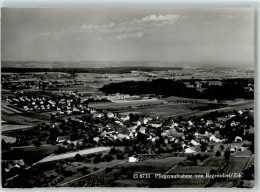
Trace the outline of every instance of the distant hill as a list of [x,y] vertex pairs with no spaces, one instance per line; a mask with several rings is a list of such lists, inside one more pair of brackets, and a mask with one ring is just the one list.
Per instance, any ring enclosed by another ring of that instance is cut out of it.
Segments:
[[28,68],[8,67],[2,67],[1,70],[2,73],[7,72],[17,73],[36,72],[56,72],[75,73],[102,73],[100,74],[107,73],[121,74],[124,73],[131,73],[131,71],[142,71],[146,72],[157,71],[176,70],[183,70],[183,68],[179,67],[114,67],[94,68]]
[[52,62],[48,61],[2,61],[1,64],[2,68],[10,68],[8,67],[15,68],[97,68],[118,67],[141,67],[139,66],[146,67],[172,67],[185,66],[181,64],[177,65],[176,63],[170,62],[150,61],[79,61],[81,62],[73,61],[56,61]]

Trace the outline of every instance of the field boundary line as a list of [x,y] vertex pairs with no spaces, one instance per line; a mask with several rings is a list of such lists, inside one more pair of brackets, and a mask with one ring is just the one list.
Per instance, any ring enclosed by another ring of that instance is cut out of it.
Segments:
[[[84,178],[99,172],[105,170],[107,167],[103,168],[94,172],[88,174],[78,178],[72,180],[59,185],[57,186],[61,187],[68,184]],[[125,160],[124,161],[117,163],[113,165],[109,166],[108,167],[114,167],[114,166],[128,162],[129,161]]]

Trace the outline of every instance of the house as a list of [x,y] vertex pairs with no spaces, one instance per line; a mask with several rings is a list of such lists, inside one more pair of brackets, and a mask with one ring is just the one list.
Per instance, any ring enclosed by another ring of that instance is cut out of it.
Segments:
[[216,137],[217,136],[213,134],[213,135],[210,136],[209,139],[211,142],[221,142],[222,140]]
[[143,133],[144,135],[146,131],[146,127],[140,127],[139,132]]
[[244,113],[242,112],[244,111],[240,110],[237,112],[241,115]]
[[137,126],[141,126],[142,125],[141,121],[137,121],[136,124]]
[[236,136],[234,141],[237,142],[242,142],[243,139],[239,136]]
[[177,128],[171,128],[169,131],[168,135],[175,137],[182,137],[184,134],[185,133],[179,132],[175,129]]
[[189,126],[193,126],[193,123],[190,119],[188,122]]
[[68,136],[59,136],[59,138],[58,136],[56,140],[58,143],[62,143],[66,141],[66,142],[70,142],[70,137]]
[[148,117],[143,117],[145,118],[141,119],[141,123],[144,123],[142,124],[147,125],[149,122],[150,121],[153,119]]
[[245,147],[240,147],[239,146],[238,151],[243,151],[247,148]]
[[137,136],[137,133],[134,131],[133,131],[129,133],[129,137],[133,138]]
[[139,162],[139,158],[132,156],[128,158],[130,159],[127,161],[131,163],[138,162]]
[[212,125],[214,125],[214,122],[211,120],[207,120],[206,124],[207,126]]
[[25,164],[23,159],[18,159],[20,160],[13,160],[14,163],[19,165],[20,166],[24,166]]
[[195,153],[197,152],[193,149],[188,147],[189,148],[185,148],[184,153]]
[[156,137],[152,137],[151,140],[154,144],[158,139],[159,141],[159,137],[157,135]]
[[168,135],[164,132],[162,132],[161,135],[162,136],[164,137]]
[[93,115],[93,118],[101,118],[105,115],[102,113],[97,113]]
[[240,123],[241,122],[237,122],[233,121],[231,122],[231,126],[238,126]]
[[120,134],[117,135],[117,138],[121,141],[124,139],[129,139],[131,138],[127,135],[118,133]]
[[159,120],[155,120],[151,122],[151,126],[155,128],[161,127],[162,125],[162,124]]
[[100,138],[99,140],[99,137],[95,137],[94,136],[93,141],[98,142],[99,142]]
[[228,114],[228,117],[231,118],[236,116],[235,113],[232,113]]
[[69,115],[73,112],[71,110],[67,110],[66,113],[68,115]]
[[90,109],[90,114],[93,114],[97,112],[95,109]]
[[125,114],[121,115],[120,119],[123,121],[125,121],[130,120],[130,119],[129,115],[123,115]]
[[114,113],[110,112],[108,112],[107,115],[108,118],[113,118],[115,116]]
[[195,146],[201,145],[200,144],[200,143],[194,140],[191,140],[191,144]]

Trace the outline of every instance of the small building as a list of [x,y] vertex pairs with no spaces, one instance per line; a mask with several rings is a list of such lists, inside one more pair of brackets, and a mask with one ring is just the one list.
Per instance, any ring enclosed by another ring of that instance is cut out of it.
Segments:
[[62,143],[66,141],[66,142],[70,142],[70,137],[68,136],[59,136],[59,138],[58,136],[56,140],[58,143]]
[[239,136],[236,136],[234,141],[237,142],[242,142],[243,139]]
[[93,141],[98,142],[99,142],[100,138],[99,140],[99,137],[95,137],[94,136]]
[[191,140],[191,144],[195,146],[199,146],[200,144],[200,143],[194,140]]
[[231,113],[227,115],[229,116],[227,117],[231,118],[236,116],[236,114],[235,113]]
[[191,148],[187,147],[189,148],[185,148],[184,153],[196,153],[196,151]]
[[114,113],[110,112],[108,112],[107,115],[108,118],[113,118],[114,117]]
[[162,126],[162,123],[158,120],[154,121],[152,121],[151,124],[152,127],[157,128]]
[[120,134],[117,135],[117,138],[121,141],[124,139],[129,139],[131,138],[127,135],[118,133]]
[[121,115],[120,119],[123,121],[125,121],[130,120],[130,119],[129,115]]
[[133,156],[129,157],[129,158],[128,162],[132,163],[139,162],[139,158]]
[[214,134],[210,136],[209,139],[211,142],[221,142],[222,140],[218,138],[217,138]]

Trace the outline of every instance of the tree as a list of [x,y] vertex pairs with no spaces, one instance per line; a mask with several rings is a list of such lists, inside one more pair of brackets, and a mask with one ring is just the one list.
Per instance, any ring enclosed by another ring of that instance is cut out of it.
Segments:
[[211,169],[209,173],[211,175],[216,175],[217,173],[218,172],[214,169]]
[[37,140],[35,140],[32,142],[36,147],[40,147],[41,145],[41,143]]
[[254,173],[254,165],[251,165],[249,168],[244,170],[243,173],[243,179],[246,180],[250,180],[254,179],[254,175],[253,177]]
[[215,155],[216,157],[220,157],[221,156],[221,152],[219,151],[217,151]]
[[76,161],[82,161],[84,159],[80,154],[76,154],[74,158],[75,158]]
[[94,166],[93,171],[98,171],[100,169],[96,167],[95,168]]
[[201,150],[201,152],[205,152],[207,149],[208,144],[206,143],[202,143],[200,148]]
[[113,168],[109,167],[108,167],[105,169],[106,173],[111,172]]
[[93,163],[96,163],[94,164],[99,163],[100,163],[102,159],[100,158],[102,157],[98,156],[93,159]]
[[113,155],[117,153],[117,149],[116,151],[115,147],[112,147],[109,152],[110,155]]
[[229,161],[231,154],[230,150],[226,150],[228,151],[225,151],[224,156],[226,161]]
[[122,154],[118,153],[116,156],[116,158],[120,160],[124,159],[124,156]]
[[107,154],[103,157],[103,161],[105,161],[109,162],[113,160],[114,159],[112,155]]
[[90,173],[89,168],[90,167],[85,166],[83,167],[78,169],[78,171],[79,171],[83,174],[89,174]]
[[254,144],[252,143],[249,147],[249,149],[253,155],[254,153]]

